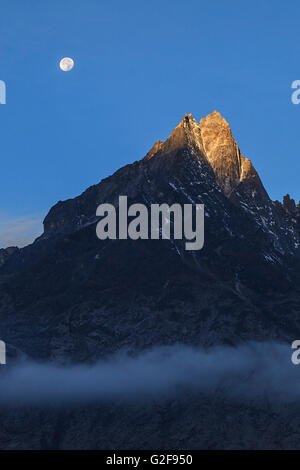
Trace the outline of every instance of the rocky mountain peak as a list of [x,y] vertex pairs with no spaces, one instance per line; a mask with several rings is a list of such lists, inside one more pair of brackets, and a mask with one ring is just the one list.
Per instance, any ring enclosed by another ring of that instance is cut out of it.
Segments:
[[[251,162],[242,156],[225,119],[216,111],[198,123],[190,114],[185,116],[166,141],[157,141],[143,160],[127,165],[73,199],[58,203],[51,209],[44,222],[45,233],[32,244],[21,249],[14,248],[0,249],[0,303],[1,337],[8,346],[9,362],[18,356],[42,364],[52,361],[60,365],[84,364],[88,366],[114,354],[128,352],[128,357],[133,358],[150,349],[183,344],[192,348],[233,347],[243,343],[269,341],[289,344],[299,336],[300,229],[295,202],[287,194],[282,205],[270,202]],[[291,428],[290,415],[298,416],[298,407],[275,407],[261,398],[248,404],[239,399],[237,404],[223,396],[221,382],[213,396],[179,387],[179,398],[172,392],[170,401],[153,399],[130,407],[107,400],[92,405],[48,406],[44,409],[30,406],[20,408],[24,424],[17,422],[15,408],[0,411],[0,448],[113,448],[126,448],[127,443],[137,442],[139,448],[157,448],[163,429],[172,424],[174,431],[163,444],[164,448],[189,448],[190,442],[196,448],[216,446],[216,424],[228,416],[231,431],[232,416],[248,430],[246,448],[262,445],[251,436],[267,429],[267,446],[277,445],[280,429],[286,443],[286,429],[294,429],[295,440],[288,444],[291,448],[298,439],[299,418]],[[202,250],[185,251],[183,239],[148,240],[116,239],[99,240],[96,234],[96,208],[103,203],[117,204],[120,195],[127,195],[130,203],[159,204],[205,204],[205,243]],[[219,443],[222,448],[241,445],[240,426],[236,432],[222,433]],[[269,425],[265,418],[275,415]],[[191,427],[196,438],[191,441]]]
[[203,147],[201,138],[201,134],[199,125],[196,120],[193,118],[192,114],[185,114],[183,118],[180,122],[174,129],[163,145],[160,149],[162,154],[170,154],[177,153],[178,150],[186,149],[190,149],[194,153],[203,155]]
[[187,149],[197,156],[199,160],[206,160],[211,166],[216,178],[217,182],[227,197],[234,197],[234,193],[238,186],[243,182],[247,182],[248,187],[253,191],[262,195],[264,199],[268,197],[265,191],[258,175],[250,160],[244,157],[241,153],[238,145],[233,137],[230,127],[227,121],[223,118],[219,112],[215,110],[204,118],[198,123],[191,113],[185,114],[183,118],[164,143],[160,141],[156,142],[145,158],[149,160],[157,155],[175,154],[180,150]]

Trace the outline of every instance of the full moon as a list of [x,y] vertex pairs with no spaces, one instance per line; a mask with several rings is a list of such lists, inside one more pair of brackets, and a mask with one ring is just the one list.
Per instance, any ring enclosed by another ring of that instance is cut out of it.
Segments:
[[61,58],[60,65],[61,70],[65,71],[66,72],[71,70],[74,66],[74,62],[72,58],[66,57],[62,59]]

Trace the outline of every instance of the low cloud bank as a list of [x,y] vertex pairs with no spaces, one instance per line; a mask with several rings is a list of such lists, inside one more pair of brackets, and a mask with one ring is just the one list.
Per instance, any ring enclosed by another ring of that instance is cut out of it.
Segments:
[[53,364],[21,363],[12,367],[0,366],[0,405],[40,405],[64,403],[76,403],[80,404],[94,401],[143,399],[170,395],[188,387],[207,393],[219,390],[235,399],[254,399],[267,396],[275,400],[286,401],[298,400],[300,396],[300,366],[293,365],[291,361],[292,350],[289,345],[273,343],[256,343],[252,342],[235,347],[217,347],[207,350],[179,345],[168,347],[159,347],[133,358],[125,354],[119,354],[91,366],[79,365],[68,367],[60,367]]

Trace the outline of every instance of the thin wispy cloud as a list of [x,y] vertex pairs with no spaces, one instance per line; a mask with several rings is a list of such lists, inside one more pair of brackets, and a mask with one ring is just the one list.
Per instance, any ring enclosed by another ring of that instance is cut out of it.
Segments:
[[16,217],[11,217],[4,214],[0,212],[0,248],[6,248],[10,246],[14,246],[23,247],[33,242],[35,238],[42,234],[43,229],[42,218],[37,215],[31,215]]

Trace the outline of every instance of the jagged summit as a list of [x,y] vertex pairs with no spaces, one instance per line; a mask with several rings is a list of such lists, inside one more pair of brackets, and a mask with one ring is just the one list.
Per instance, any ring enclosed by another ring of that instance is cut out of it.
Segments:
[[267,194],[255,169],[250,160],[244,157],[241,153],[238,145],[234,139],[229,124],[226,120],[219,112],[215,110],[204,118],[198,123],[191,113],[185,114],[180,122],[174,129],[165,142],[160,141],[156,142],[145,158],[150,159],[156,156],[161,156],[167,154],[174,154],[183,149],[189,149],[201,159],[205,159],[209,163],[212,168],[219,185],[227,197],[235,197],[235,190],[239,187],[242,182],[246,182],[249,190],[258,194],[264,199],[268,198]]
[[195,127],[199,127],[199,125],[196,120],[190,112],[189,114],[185,114],[181,121],[178,125],[177,127],[181,127],[185,129],[193,128]]
[[[191,149],[194,153],[203,155],[203,147],[202,143],[200,126],[191,114],[185,114],[183,118],[180,122],[174,129],[170,135],[167,139],[163,144],[159,146],[159,151],[155,152],[158,154],[171,154],[185,148]],[[154,149],[153,147],[150,152]]]
[[231,196],[234,190],[239,186],[242,181],[248,180],[251,186],[256,185],[259,191],[263,197],[268,197],[265,191],[258,175],[250,160],[244,157],[241,153],[238,145],[233,136],[228,122],[223,118],[219,112],[215,111],[205,118],[201,119],[199,125],[205,154],[213,169],[219,184],[227,196]]

